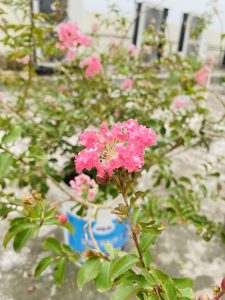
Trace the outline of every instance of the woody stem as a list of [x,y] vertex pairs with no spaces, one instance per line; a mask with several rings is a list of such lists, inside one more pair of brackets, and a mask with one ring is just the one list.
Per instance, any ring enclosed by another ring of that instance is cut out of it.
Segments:
[[139,244],[139,243],[136,232],[135,231],[131,215],[130,210],[130,206],[128,202],[128,200],[126,194],[126,189],[125,189],[123,181],[121,179],[120,183],[121,193],[123,197],[125,204],[127,208],[127,214],[129,221],[132,234],[133,239],[138,252],[142,267],[145,268],[145,264],[144,262],[142,250]]

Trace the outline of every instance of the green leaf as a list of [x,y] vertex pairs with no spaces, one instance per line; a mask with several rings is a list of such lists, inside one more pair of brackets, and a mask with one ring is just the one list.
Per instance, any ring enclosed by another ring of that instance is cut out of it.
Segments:
[[44,270],[52,263],[56,260],[54,259],[56,258],[52,257],[48,256],[50,257],[46,257],[41,260],[38,264],[38,265],[35,270],[35,277],[39,277]]
[[200,184],[200,188],[205,198],[207,195],[207,190],[206,186],[202,184],[201,186]]
[[66,228],[71,234],[74,234],[74,228],[72,224],[70,223],[60,223],[59,225],[62,227]]
[[0,203],[0,217],[4,219],[6,218],[11,211],[14,211],[14,209],[6,206],[8,205],[4,203]]
[[54,278],[56,283],[60,286],[61,286],[64,279],[65,273],[66,263],[66,259],[65,257],[61,257],[57,262],[56,266],[54,270]]
[[132,268],[139,260],[139,258],[131,254],[129,254],[120,258],[116,261],[115,262],[112,267],[111,274],[113,280],[115,279],[125,272]]
[[140,246],[143,252],[144,251],[151,245],[154,244],[155,240],[157,236],[157,234],[153,234],[148,232],[145,232],[141,234],[140,241]]
[[111,243],[108,243],[104,244],[104,247],[106,251],[113,260],[115,257],[115,250],[112,245]]
[[10,225],[12,228],[12,226],[20,224],[20,225],[29,223],[29,222],[28,218],[24,217],[18,217],[13,219],[10,221]]
[[69,255],[71,255],[73,252],[71,248],[69,248],[71,247],[65,244],[63,244],[62,246],[61,244],[62,252]]
[[145,266],[149,267],[150,264],[152,260],[151,254],[149,250],[147,248],[147,250],[143,252],[143,257],[145,265]]
[[141,274],[134,274],[124,277],[122,277],[121,280],[123,285],[130,284],[135,284],[137,286],[144,288],[149,288],[149,284],[145,277]]
[[141,208],[139,207],[135,207],[132,212],[132,217],[133,225],[135,226],[138,222],[138,221],[141,216]]
[[98,275],[95,280],[97,290],[100,292],[103,292],[111,288],[112,286],[111,276],[110,271],[111,263],[108,261],[103,261],[100,266],[99,274]]
[[166,300],[177,300],[177,295],[175,287],[175,285],[172,279],[165,274],[160,271],[156,269],[154,270],[153,270],[152,274],[160,283],[163,288],[163,290],[166,296]]
[[57,254],[61,254],[62,250],[61,245],[56,239],[50,237],[46,239],[43,244],[43,249],[46,250],[51,251]]
[[208,174],[208,176],[215,177],[220,177],[220,173],[219,172],[216,172]]
[[58,225],[59,224],[59,220],[55,217],[51,217],[53,218],[49,218],[45,220],[44,220],[43,224],[46,225]]
[[78,262],[78,257],[76,253],[75,253],[72,255],[68,256],[69,261],[75,264]]
[[30,228],[20,232],[17,234],[16,235],[14,240],[13,247],[16,252],[19,252],[24,246],[30,237],[31,237],[37,232],[39,228],[37,227],[35,228]]
[[191,180],[187,177],[183,176],[179,178],[179,180],[186,183],[191,184]]
[[13,164],[14,160],[12,156],[8,153],[4,152],[1,152],[0,155],[0,176],[4,176],[7,172],[10,166]]
[[25,220],[21,220],[21,222],[19,222],[19,220],[11,227],[5,236],[3,241],[3,245],[6,249],[6,247],[8,243],[14,236],[23,231],[30,228],[37,228],[37,225],[33,223],[30,223],[26,218]]
[[173,278],[174,284],[175,282],[175,287],[179,290],[182,296],[182,297],[186,297],[188,299],[194,299],[194,295],[192,287],[192,280],[188,278]]
[[22,133],[22,128],[20,126],[16,126],[12,128],[8,134],[4,135],[3,140],[2,138],[2,143],[5,144],[6,144],[15,140],[20,137],[21,137]]
[[128,285],[119,286],[116,291],[112,296],[110,299],[111,300],[130,300],[132,296],[134,296],[135,295],[143,289],[140,287],[134,286],[130,284],[131,285],[126,284]]
[[78,272],[77,277],[77,284],[79,289],[82,290],[82,289],[86,283],[96,278],[99,273],[100,269],[100,259],[95,257],[95,258],[88,259],[81,267]]

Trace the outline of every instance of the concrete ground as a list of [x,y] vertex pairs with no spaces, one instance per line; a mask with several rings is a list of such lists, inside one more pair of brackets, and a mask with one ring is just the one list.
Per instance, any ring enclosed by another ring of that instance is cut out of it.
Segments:
[[[76,276],[78,268],[70,266],[67,271],[64,286],[60,289],[54,284],[52,275],[50,270],[46,270],[45,274],[37,281],[32,276],[35,264],[42,258],[41,243],[44,237],[56,235],[58,237],[62,236],[62,232],[57,229],[53,228],[51,229],[46,229],[38,239],[34,241],[30,241],[26,247],[18,254],[14,253],[10,245],[5,251],[0,244],[0,300],[26,300],[30,299],[35,300],[75,300],[73,299],[94,300],[109,299],[109,294],[98,294],[92,284],[87,285],[83,292],[79,292],[76,285]],[[186,224],[167,228],[158,239],[152,254],[154,262],[164,271],[173,276],[184,276],[193,278],[196,295],[201,291],[211,292],[210,288],[216,283],[218,284],[223,276],[225,276],[225,245],[219,237],[215,237],[209,242],[205,242],[202,238],[195,236],[195,230],[192,225]],[[209,152],[204,151],[201,149],[191,149],[184,153],[177,153],[175,158],[173,167],[177,174],[183,174],[184,170],[188,173],[194,172],[200,166],[202,159],[209,159],[213,161],[216,155],[225,153],[225,139],[215,139]],[[214,220],[223,221],[225,214],[225,205],[224,201],[214,201],[206,199],[202,205],[202,211]],[[212,110],[212,116],[219,119],[219,115],[223,109],[211,95],[207,106]],[[1,222],[0,241],[2,240],[7,228],[7,222]],[[225,166],[221,164],[221,170],[225,179]]]

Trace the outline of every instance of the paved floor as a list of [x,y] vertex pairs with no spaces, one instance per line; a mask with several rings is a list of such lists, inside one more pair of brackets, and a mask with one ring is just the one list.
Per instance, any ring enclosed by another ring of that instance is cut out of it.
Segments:
[[[44,231],[37,241],[33,242],[29,242],[28,246],[24,248],[20,254],[16,254],[10,247],[5,251],[0,245],[0,300],[26,300],[30,299],[35,300],[68,300],[73,299],[92,300],[109,299],[109,295],[104,295],[96,293],[93,285],[89,284],[82,293],[77,290],[76,283],[76,278],[77,268],[69,267],[67,271],[65,283],[60,290],[54,283],[51,272],[47,270],[44,275],[37,281],[32,278],[32,274],[35,263],[41,258],[41,242],[44,237],[51,235],[62,236],[61,232],[53,228]],[[215,237],[208,243],[195,235],[195,230],[192,225],[184,225],[177,227],[173,227],[167,228],[157,241],[153,251],[153,260],[160,268],[173,276],[190,276],[194,281],[194,289],[198,291],[207,289],[215,283],[219,283],[220,279],[225,275],[225,246],[219,237]],[[217,154],[224,154],[225,146],[225,140],[217,139],[213,144],[209,152],[203,151],[199,149],[190,150],[184,153],[176,154],[173,167],[177,174],[184,172],[190,173],[200,166],[202,159],[208,159],[213,160]],[[207,215],[216,220],[224,221],[225,213],[225,205],[224,201],[218,201],[206,200],[202,205],[202,209]],[[212,111],[213,115],[219,118],[219,114],[221,109],[211,96],[208,105]],[[1,241],[7,229],[7,224],[5,221],[0,223],[1,227],[0,234],[0,241]],[[224,165],[221,165],[221,172],[225,170]]]

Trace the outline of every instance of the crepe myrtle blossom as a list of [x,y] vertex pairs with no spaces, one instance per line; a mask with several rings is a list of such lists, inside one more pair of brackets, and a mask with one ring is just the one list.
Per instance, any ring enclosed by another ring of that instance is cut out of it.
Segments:
[[143,51],[146,52],[150,52],[151,51],[151,47],[148,45],[144,45],[143,47]]
[[125,90],[127,89],[131,89],[133,86],[133,80],[129,78],[128,78],[124,80],[121,85],[121,88]]
[[207,63],[210,65],[214,65],[216,63],[216,59],[214,55],[213,54],[209,54],[207,57]]
[[70,181],[70,184],[73,189],[78,195],[82,195],[87,194],[88,199],[89,201],[93,201],[98,191],[98,186],[95,181],[95,180],[90,178],[89,176],[84,174],[81,174],[77,176],[74,178],[75,179]]
[[4,92],[0,91],[0,101],[3,101],[5,98],[5,96]]
[[200,85],[206,85],[208,80],[210,71],[210,67],[207,65],[204,66],[196,73],[194,78],[196,82]]
[[178,110],[183,109],[186,107],[186,101],[184,99],[180,98],[176,98],[176,100],[175,98],[172,104],[172,110],[174,111]]
[[71,50],[75,46],[90,46],[92,42],[92,39],[88,36],[82,34],[78,25],[72,22],[68,22],[66,23],[62,23],[58,25],[57,30],[58,37],[59,41],[60,42],[56,44],[56,47],[61,49],[62,50],[67,49]]
[[91,26],[91,28],[92,32],[96,32],[99,31],[100,27],[100,25],[96,23],[93,23]]
[[136,46],[133,44],[132,44],[129,49],[129,51],[132,57],[133,57],[137,56],[137,52],[138,54]]
[[82,150],[75,157],[75,167],[77,172],[81,174],[83,170],[91,170],[92,168],[96,168],[97,172],[96,178],[107,176],[111,177],[115,169],[123,168],[128,172],[133,172],[140,171],[144,164],[144,156],[145,148],[156,144],[156,134],[150,129],[142,125],[139,125],[136,120],[131,119],[121,123],[116,123],[109,128],[107,124],[103,122],[99,130],[89,130],[80,135],[79,144],[86,148]]
[[114,117],[117,118],[119,118],[121,116],[121,112],[118,110],[117,109],[114,113]]
[[16,60],[18,63],[27,64],[29,63],[31,59],[30,55],[27,55],[21,58],[17,58]]
[[80,66],[82,69],[85,65],[86,66],[85,75],[86,78],[88,79],[93,76],[99,74],[102,70],[102,66],[100,61],[98,57],[94,55],[89,57],[88,57],[80,62]]
[[67,59],[65,60],[69,62],[73,61],[77,54],[77,52],[73,50],[69,50],[67,54],[65,59]]
[[152,82],[150,81],[145,81],[144,83],[144,87],[147,88],[152,88],[153,86]]

